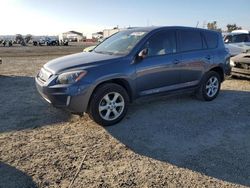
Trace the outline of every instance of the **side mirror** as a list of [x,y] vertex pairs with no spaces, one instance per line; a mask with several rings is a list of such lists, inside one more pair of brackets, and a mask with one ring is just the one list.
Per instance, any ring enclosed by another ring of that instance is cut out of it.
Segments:
[[146,48],[142,50],[138,53],[138,58],[140,59],[144,59],[148,54],[148,49]]

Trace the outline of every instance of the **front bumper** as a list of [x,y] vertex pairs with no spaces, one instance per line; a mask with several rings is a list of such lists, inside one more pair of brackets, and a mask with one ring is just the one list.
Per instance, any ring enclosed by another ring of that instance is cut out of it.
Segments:
[[232,75],[241,77],[250,78],[250,69],[246,69],[240,68],[232,67],[232,72],[231,73]]
[[63,108],[73,113],[81,113],[86,112],[90,95],[88,88],[89,88],[89,85],[81,86],[58,85],[51,86],[47,85],[41,81],[40,80],[40,79],[36,77],[35,79],[37,91],[42,97],[44,99],[55,107],[59,108]]

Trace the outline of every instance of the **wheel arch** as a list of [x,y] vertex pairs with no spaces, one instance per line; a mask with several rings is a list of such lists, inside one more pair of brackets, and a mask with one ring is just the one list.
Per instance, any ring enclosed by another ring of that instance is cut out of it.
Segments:
[[225,78],[224,77],[224,71],[222,67],[218,66],[212,68],[208,71],[213,71],[218,73],[221,79],[221,82],[223,82]]

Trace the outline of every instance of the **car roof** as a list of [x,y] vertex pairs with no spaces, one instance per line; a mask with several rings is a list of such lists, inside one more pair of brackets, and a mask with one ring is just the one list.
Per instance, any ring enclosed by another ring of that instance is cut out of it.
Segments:
[[249,35],[250,33],[242,33],[238,32],[240,33],[236,32],[238,33],[229,33],[224,36],[230,36],[243,35]]
[[247,30],[235,30],[230,33],[234,33],[241,34],[239,33],[244,34],[249,34],[249,31]]
[[180,26],[151,26],[149,27],[132,27],[125,29],[127,30],[131,30],[136,32],[139,31],[151,32],[152,31],[158,30],[173,29],[190,29],[203,31],[208,32],[212,32],[219,33],[219,32],[211,30],[199,28],[192,27]]

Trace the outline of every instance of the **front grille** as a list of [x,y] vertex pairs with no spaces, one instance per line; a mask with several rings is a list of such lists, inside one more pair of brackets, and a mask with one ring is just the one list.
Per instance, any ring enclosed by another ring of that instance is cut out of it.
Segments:
[[42,68],[39,73],[38,76],[38,77],[41,81],[46,82],[52,75],[52,73],[51,73],[45,69],[43,68]]

